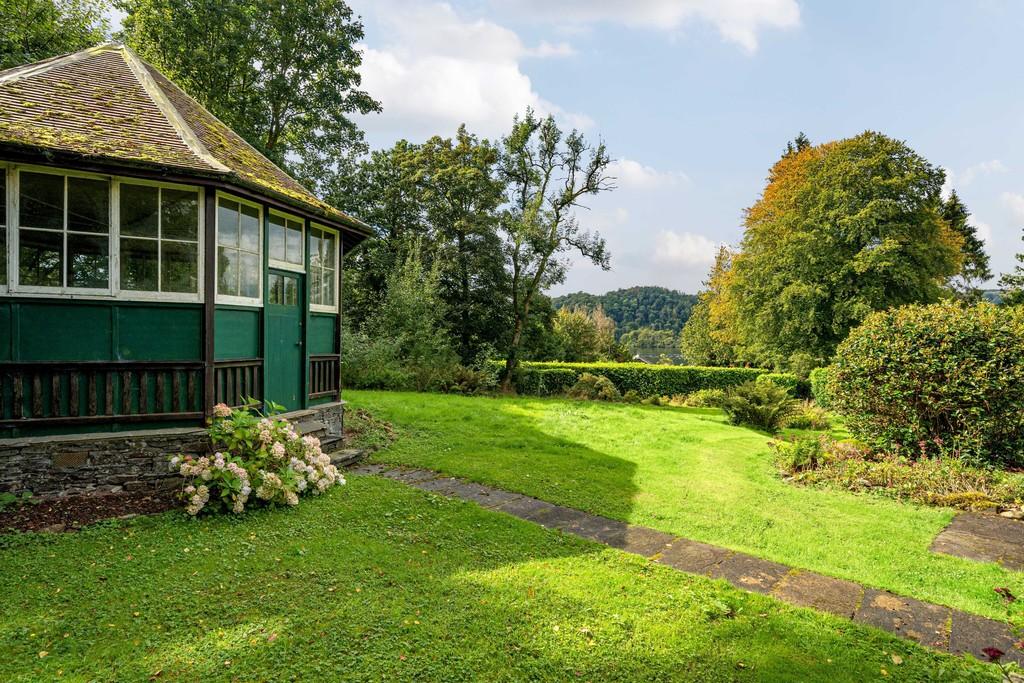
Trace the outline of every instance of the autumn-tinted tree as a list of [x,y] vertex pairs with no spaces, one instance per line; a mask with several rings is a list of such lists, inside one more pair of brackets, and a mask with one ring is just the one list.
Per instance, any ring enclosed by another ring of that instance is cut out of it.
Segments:
[[962,271],[963,239],[941,216],[939,195],[945,174],[901,142],[872,131],[854,137],[786,154],[770,171],[769,181],[761,197],[746,213],[744,238],[727,276],[724,291],[726,313],[717,313],[711,300],[711,323],[723,326],[747,361],[786,367],[792,354],[809,354],[823,362],[832,355],[837,344],[871,312],[903,304],[933,302],[944,296],[948,279]]
[[80,50],[104,41],[109,31],[109,23],[104,13],[111,5],[104,0],[0,0],[0,70]]
[[979,285],[992,278],[989,255],[985,251],[984,241],[978,237],[976,227],[970,223],[970,213],[954,189],[942,205],[940,213],[951,229],[959,235],[962,241],[963,262],[960,271],[950,280],[950,285],[960,298],[970,301],[979,301],[983,293]]
[[507,185],[508,207],[502,219],[502,229],[505,233],[509,267],[512,329],[507,348],[504,387],[509,388],[519,361],[523,335],[534,299],[547,288],[564,280],[567,265],[560,257],[571,249],[602,268],[608,268],[609,258],[603,238],[580,228],[575,212],[585,198],[613,188],[607,171],[611,160],[602,142],[594,148],[575,130],[565,136],[551,116],[541,120],[529,109],[525,115],[514,120],[512,131],[502,142],[501,175]]
[[737,361],[735,342],[726,325],[732,322],[733,312],[726,290],[726,282],[730,271],[733,255],[726,246],[720,246],[711,270],[690,316],[679,337],[680,352],[685,362],[692,365],[709,366],[731,365]]
[[153,63],[263,153],[280,164],[289,166],[317,190],[332,177],[334,162],[362,146],[362,134],[350,115],[379,111],[379,104],[359,88],[361,55],[356,46],[363,37],[363,25],[343,0],[310,0],[302,2],[263,0],[118,0],[117,6],[127,13],[123,23],[123,39],[146,59]]

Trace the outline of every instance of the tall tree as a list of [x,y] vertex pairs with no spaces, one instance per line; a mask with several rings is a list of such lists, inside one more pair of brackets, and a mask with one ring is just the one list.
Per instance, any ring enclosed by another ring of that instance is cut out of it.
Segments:
[[441,291],[448,303],[449,326],[457,337],[457,349],[464,362],[471,362],[480,351],[493,352],[493,347],[507,329],[507,311],[501,296],[507,289],[501,240],[498,234],[498,208],[503,202],[504,185],[495,173],[500,150],[487,141],[470,134],[464,125],[459,127],[455,139],[434,136],[419,149],[418,172],[426,218],[434,234],[437,256],[442,268]]
[[534,299],[547,288],[564,280],[568,264],[559,258],[571,249],[603,269],[609,268],[609,257],[604,240],[597,234],[581,230],[575,212],[585,198],[612,189],[611,179],[607,174],[611,160],[602,142],[593,148],[575,129],[565,136],[552,117],[538,118],[531,109],[514,120],[511,133],[502,140],[501,174],[508,187],[508,208],[502,220],[511,272],[510,285],[512,317],[512,332],[508,347],[503,388],[510,389],[513,375],[518,365],[523,335]]
[[104,0],[0,0],[0,70],[80,50],[104,41],[109,33],[109,23],[104,12],[111,6]]
[[1002,303],[1005,305],[1024,305],[1024,252],[1016,254],[1017,264],[1014,271],[1002,275],[999,282],[1000,286],[1004,288],[1002,296]]
[[123,40],[160,68],[254,146],[280,165],[287,165],[317,190],[332,176],[335,160],[363,147],[363,136],[350,115],[380,111],[380,104],[359,88],[361,55],[357,45],[363,37],[363,25],[343,0],[308,0],[300,3],[266,0],[117,0],[117,6],[125,12]]
[[726,296],[726,282],[730,269],[733,255],[729,248],[723,245],[719,249],[707,280],[703,282],[704,289],[698,294],[698,300],[680,334],[679,340],[680,352],[686,362],[693,365],[710,366],[730,365],[738,359],[733,339],[728,336],[724,321],[731,320],[730,303]]
[[960,298],[970,301],[980,301],[982,293],[979,285],[992,278],[989,255],[985,251],[984,241],[978,237],[976,227],[970,223],[970,213],[954,189],[942,205],[941,212],[943,219],[961,237],[963,261],[961,269],[950,281],[950,285]]
[[725,293],[732,316],[717,316],[711,302],[711,318],[725,325],[748,360],[785,367],[794,353],[826,360],[852,327],[860,323],[870,312],[904,304],[934,302],[945,294],[948,279],[962,271],[963,239],[941,216],[939,195],[945,174],[901,142],[872,131],[854,137],[786,154],[773,168],[762,196],[746,213],[744,239],[729,271]]

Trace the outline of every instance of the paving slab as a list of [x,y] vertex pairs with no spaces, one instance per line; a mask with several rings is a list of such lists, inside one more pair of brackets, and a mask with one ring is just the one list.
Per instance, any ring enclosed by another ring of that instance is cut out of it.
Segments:
[[1024,665],[1024,652],[1014,646],[1017,641],[1008,625],[975,615],[954,610],[952,614],[949,648],[953,654],[970,653],[980,660],[987,661],[988,657],[983,651],[984,648],[993,647],[997,648],[1005,653],[1001,660],[1005,662],[1015,662],[1020,665]]
[[856,583],[805,571],[794,570],[787,574],[771,591],[772,595],[788,603],[803,607],[808,607],[828,612],[851,620],[864,595],[864,588]]
[[686,572],[706,575],[713,567],[721,562],[734,553],[726,549],[687,539],[677,539],[657,557],[655,561]]
[[387,470],[381,473],[384,477],[409,484],[414,484],[428,480],[437,478],[439,474],[430,470],[412,469],[397,468]]
[[390,468],[388,466],[378,463],[371,463],[369,464],[364,464],[353,467],[346,468],[345,473],[350,473],[360,475],[380,475]]
[[950,608],[932,604],[874,589],[867,588],[860,606],[854,615],[854,621],[869,624],[903,637],[908,638],[937,649],[946,649],[948,645],[948,634],[947,627],[951,613]]
[[613,522],[600,531],[594,534],[591,538],[623,551],[647,557],[651,557],[665,550],[678,536],[654,530],[646,527],[630,525],[623,522],[611,521]]
[[495,509],[529,521],[537,521],[544,516],[551,513],[557,506],[537,499],[524,496],[520,496],[502,504]]
[[790,570],[789,566],[773,562],[741,553],[734,553],[710,568],[709,573],[712,578],[723,578],[735,586],[748,591],[768,594],[771,590]]
[[1024,569],[1024,522],[1003,518],[995,515],[975,513],[960,513],[953,520],[934,540],[930,549],[934,552],[946,554],[984,562],[996,562],[1010,569],[1019,570]]

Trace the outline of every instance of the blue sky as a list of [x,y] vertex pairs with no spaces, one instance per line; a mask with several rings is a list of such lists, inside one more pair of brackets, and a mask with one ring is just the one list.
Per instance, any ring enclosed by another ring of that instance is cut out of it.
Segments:
[[706,272],[716,245],[739,241],[742,210],[756,199],[768,170],[788,140],[803,129],[816,143],[874,129],[906,141],[927,159],[951,172],[951,181],[973,212],[998,273],[1012,268],[1014,253],[1024,248],[1024,79],[1020,52],[1024,27],[1024,3],[1008,1],[918,1],[849,3],[817,0],[471,0],[444,3],[404,0],[353,0],[366,25],[364,86],[383,102],[385,113],[362,120],[372,146],[386,146],[401,138],[421,140],[433,133],[451,134],[462,120],[482,136],[496,137],[506,130],[513,113],[531,105],[604,140],[617,160],[618,190],[593,200],[580,218],[607,238],[612,254],[612,272],[577,264],[558,291],[598,291],[651,283],[695,292]]

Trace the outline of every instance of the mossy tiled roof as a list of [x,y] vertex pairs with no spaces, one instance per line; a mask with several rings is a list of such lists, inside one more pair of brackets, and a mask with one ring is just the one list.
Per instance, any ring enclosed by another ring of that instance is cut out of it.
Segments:
[[109,43],[79,52],[0,72],[0,144],[53,151],[222,179],[367,233],[366,226],[317,198],[164,76],[123,45]]

